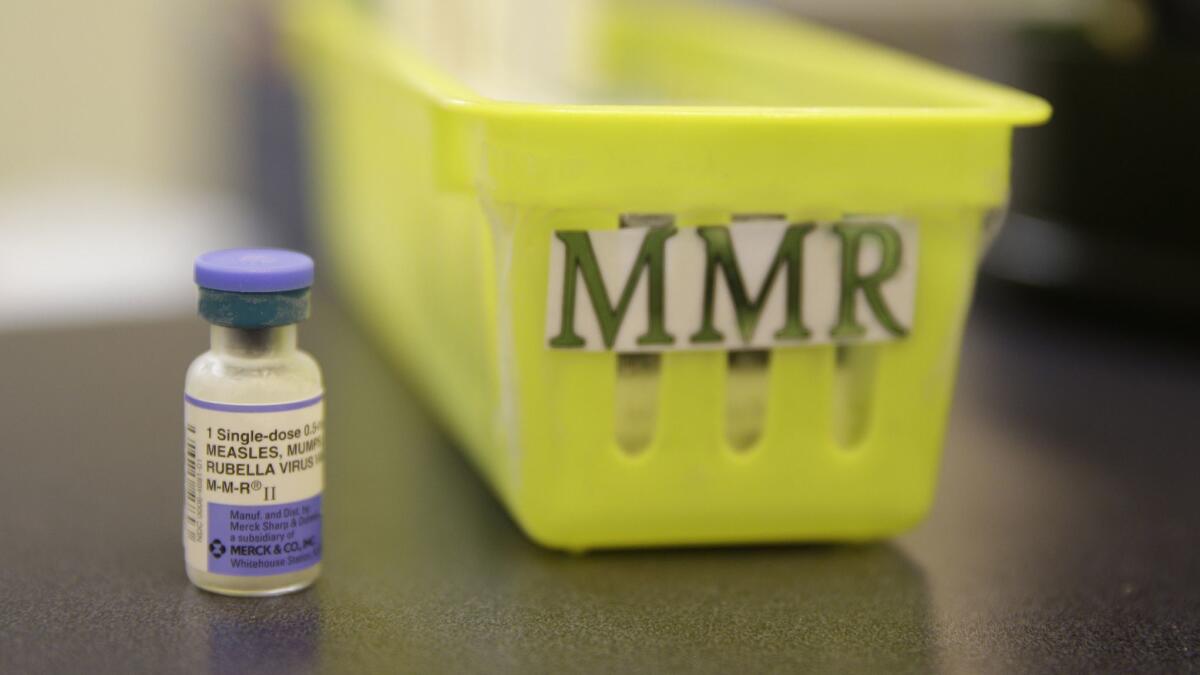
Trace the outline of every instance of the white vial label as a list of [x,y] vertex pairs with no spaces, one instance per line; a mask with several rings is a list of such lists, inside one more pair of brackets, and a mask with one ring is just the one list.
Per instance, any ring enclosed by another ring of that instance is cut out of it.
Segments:
[[184,544],[186,562],[191,567],[212,573],[239,576],[265,576],[300,571],[321,561],[321,496],[323,488],[323,408],[322,395],[291,403],[260,405],[226,404],[185,397],[185,469]]

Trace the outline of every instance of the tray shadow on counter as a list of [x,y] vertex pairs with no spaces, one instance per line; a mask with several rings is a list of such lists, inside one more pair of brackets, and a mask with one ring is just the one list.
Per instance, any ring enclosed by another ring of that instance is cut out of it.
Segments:
[[899,671],[935,669],[933,630],[927,586],[920,568],[891,543],[599,552],[575,556],[541,548],[527,540],[411,390],[358,334],[326,324],[313,348],[328,366],[326,575],[314,594],[321,609],[321,663],[368,667],[373,660],[435,670],[576,672],[581,670],[632,671],[724,671],[755,664],[757,669],[827,670],[831,667],[868,667]]

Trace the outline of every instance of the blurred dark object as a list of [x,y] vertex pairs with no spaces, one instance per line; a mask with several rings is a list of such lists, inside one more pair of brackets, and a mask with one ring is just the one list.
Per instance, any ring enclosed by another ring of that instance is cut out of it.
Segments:
[[1190,204],[1200,175],[1200,2],[1192,0],[1108,0],[1097,3],[1094,15],[1077,25],[1026,27],[1019,31],[1016,43],[1022,62],[1017,85],[1050,100],[1056,111],[1049,126],[1018,133],[1014,179],[1013,217],[989,258],[984,270],[992,276],[1104,310],[1108,317],[1154,314],[1169,326],[1200,327],[1200,276],[1189,274],[1193,253],[1200,245],[1200,218]]
[[246,158],[251,170],[248,188],[262,218],[278,244],[312,251],[312,216],[307,195],[307,153],[303,141],[303,119],[295,88],[284,61],[279,33],[278,5],[267,3],[246,8],[251,40],[246,67],[243,116],[250,142]]

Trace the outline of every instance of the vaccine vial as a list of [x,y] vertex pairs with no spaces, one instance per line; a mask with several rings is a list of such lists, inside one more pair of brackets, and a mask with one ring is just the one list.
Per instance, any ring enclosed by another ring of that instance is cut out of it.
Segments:
[[185,484],[183,538],[186,572],[193,584],[210,592],[237,596],[269,596],[300,590],[314,583],[320,572],[322,544],[323,436],[323,390],[320,370],[313,357],[297,348],[297,324],[309,316],[309,297],[314,273],[312,260],[302,253],[273,249],[233,249],[205,253],[195,260],[195,280],[199,287],[199,313],[210,325],[210,349],[193,361],[186,375],[184,403]]

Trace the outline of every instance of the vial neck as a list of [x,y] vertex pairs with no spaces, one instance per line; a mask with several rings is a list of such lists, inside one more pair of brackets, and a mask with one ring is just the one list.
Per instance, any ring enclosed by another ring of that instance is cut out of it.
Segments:
[[279,356],[296,350],[297,343],[297,327],[293,324],[283,326],[263,328],[234,328],[212,325],[210,331],[210,348],[215,353],[247,358]]

